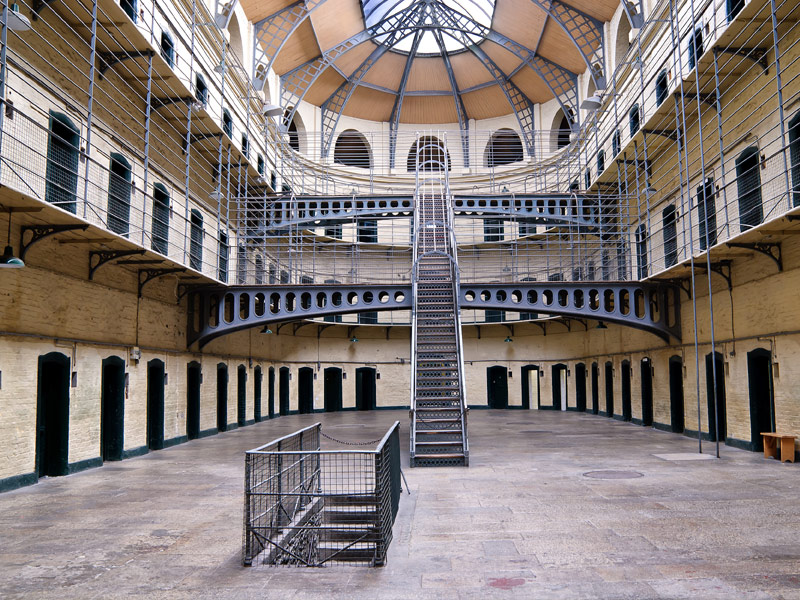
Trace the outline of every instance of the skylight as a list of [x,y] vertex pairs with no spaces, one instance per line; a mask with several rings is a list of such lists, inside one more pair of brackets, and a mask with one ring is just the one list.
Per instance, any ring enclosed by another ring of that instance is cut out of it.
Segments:
[[[476,29],[488,28],[491,24],[495,0],[361,0],[362,8],[367,28],[375,34],[376,42],[391,44],[391,50],[409,53],[412,48],[417,31],[423,30],[416,53],[431,55],[441,54],[441,45],[449,53],[465,49],[465,43],[476,44],[482,40],[482,36],[475,33]],[[460,14],[474,22],[468,28],[467,32],[455,30],[442,21],[442,15],[452,15],[457,21]],[[399,23],[392,26],[383,25],[384,20],[399,15]]]

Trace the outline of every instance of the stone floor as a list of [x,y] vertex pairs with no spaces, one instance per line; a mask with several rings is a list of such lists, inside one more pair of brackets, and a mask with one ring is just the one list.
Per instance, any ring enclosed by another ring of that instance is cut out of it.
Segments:
[[[407,413],[385,411],[285,417],[71,476],[44,480],[34,486],[0,495],[0,598],[415,598],[800,598],[800,464],[782,464],[753,453],[722,446],[721,459],[696,460],[697,441],[592,415],[574,413],[475,410],[470,415],[470,468],[408,468],[407,451],[403,463],[411,494],[403,494],[386,568],[333,567],[324,569],[244,568],[239,565],[242,521],[243,451],[321,419],[326,433],[349,440],[377,438],[395,420],[401,420],[403,450],[407,448]],[[618,480],[620,470],[642,475]]]

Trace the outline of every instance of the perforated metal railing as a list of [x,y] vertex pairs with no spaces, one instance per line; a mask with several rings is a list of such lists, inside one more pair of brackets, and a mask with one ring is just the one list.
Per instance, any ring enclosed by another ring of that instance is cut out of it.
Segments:
[[242,561],[245,566],[287,565],[320,567],[335,563],[381,566],[385,564],[387,550],[392,539],[392,528],[399,504],[400,487],[399,422],[395,422],[373,450],[320,450],[321,423],[317,423],[245,453],[244,523]]

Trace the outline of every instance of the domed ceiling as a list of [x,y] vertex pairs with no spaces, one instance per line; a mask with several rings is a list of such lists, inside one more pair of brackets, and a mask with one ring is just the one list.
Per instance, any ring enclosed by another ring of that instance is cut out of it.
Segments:
[[399,123],[427,124],[458,123],[465,127],[468,120],[515,114],[523,132],[534,130],[532,105],[555,98],[577,115],[577,74],[590,70],[598,88],[603,88],[603,27],[616,11],[618,0],[436,0],[310,0],[292,3],[287,0],[240,0],[249,19],[256,27],[256,64],[272,68],[281,78],[281,105],[290,109],[304,100],[323,108],[322,132],[335,130],[340,114],[388,123],[395,130]]

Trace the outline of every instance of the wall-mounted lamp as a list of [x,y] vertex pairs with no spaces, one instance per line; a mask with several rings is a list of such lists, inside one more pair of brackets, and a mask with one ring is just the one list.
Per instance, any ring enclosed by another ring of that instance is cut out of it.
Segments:
[[14,256],[13,250],[10,239],[11,229],[11,222],[13,214],[13,208],[7,209],[9,217],[8,223],[7,244],[2,255],[0,257],[0,268],[21,268],[25,266],[24,262],[21,259]]
[[265,104],[262,108],[262,114],[266,117],[277,117],[282,115],[284,111],[281,107],[271,103],[269,104]]
[[261,333],[267,334],[271,334],[274,332],[268,327],[270,326],[266,326],[262,329]]
[[513,340],[510,336],[506,336],[506,339],[505,337],[504,342],[508,343],[512,343],[513,341]]
[[25,16],[20,13],[18,4],[14,3],[8,6],[7,26],[10,30],[20,32],[28,31],[32,28],[30,20]]
[[359,339],[357,337],[353,336],[350,340],[351,343],[358,343],[359,341]]
[[602,103],[600,96],[596,95],[592,95],[584,99],[580,106],[581,109],[593,111],[597,110],[601,107]]
[[597,324],[596,329],[606,329],[608,328],[603,321],[598,321],[598,326]]

